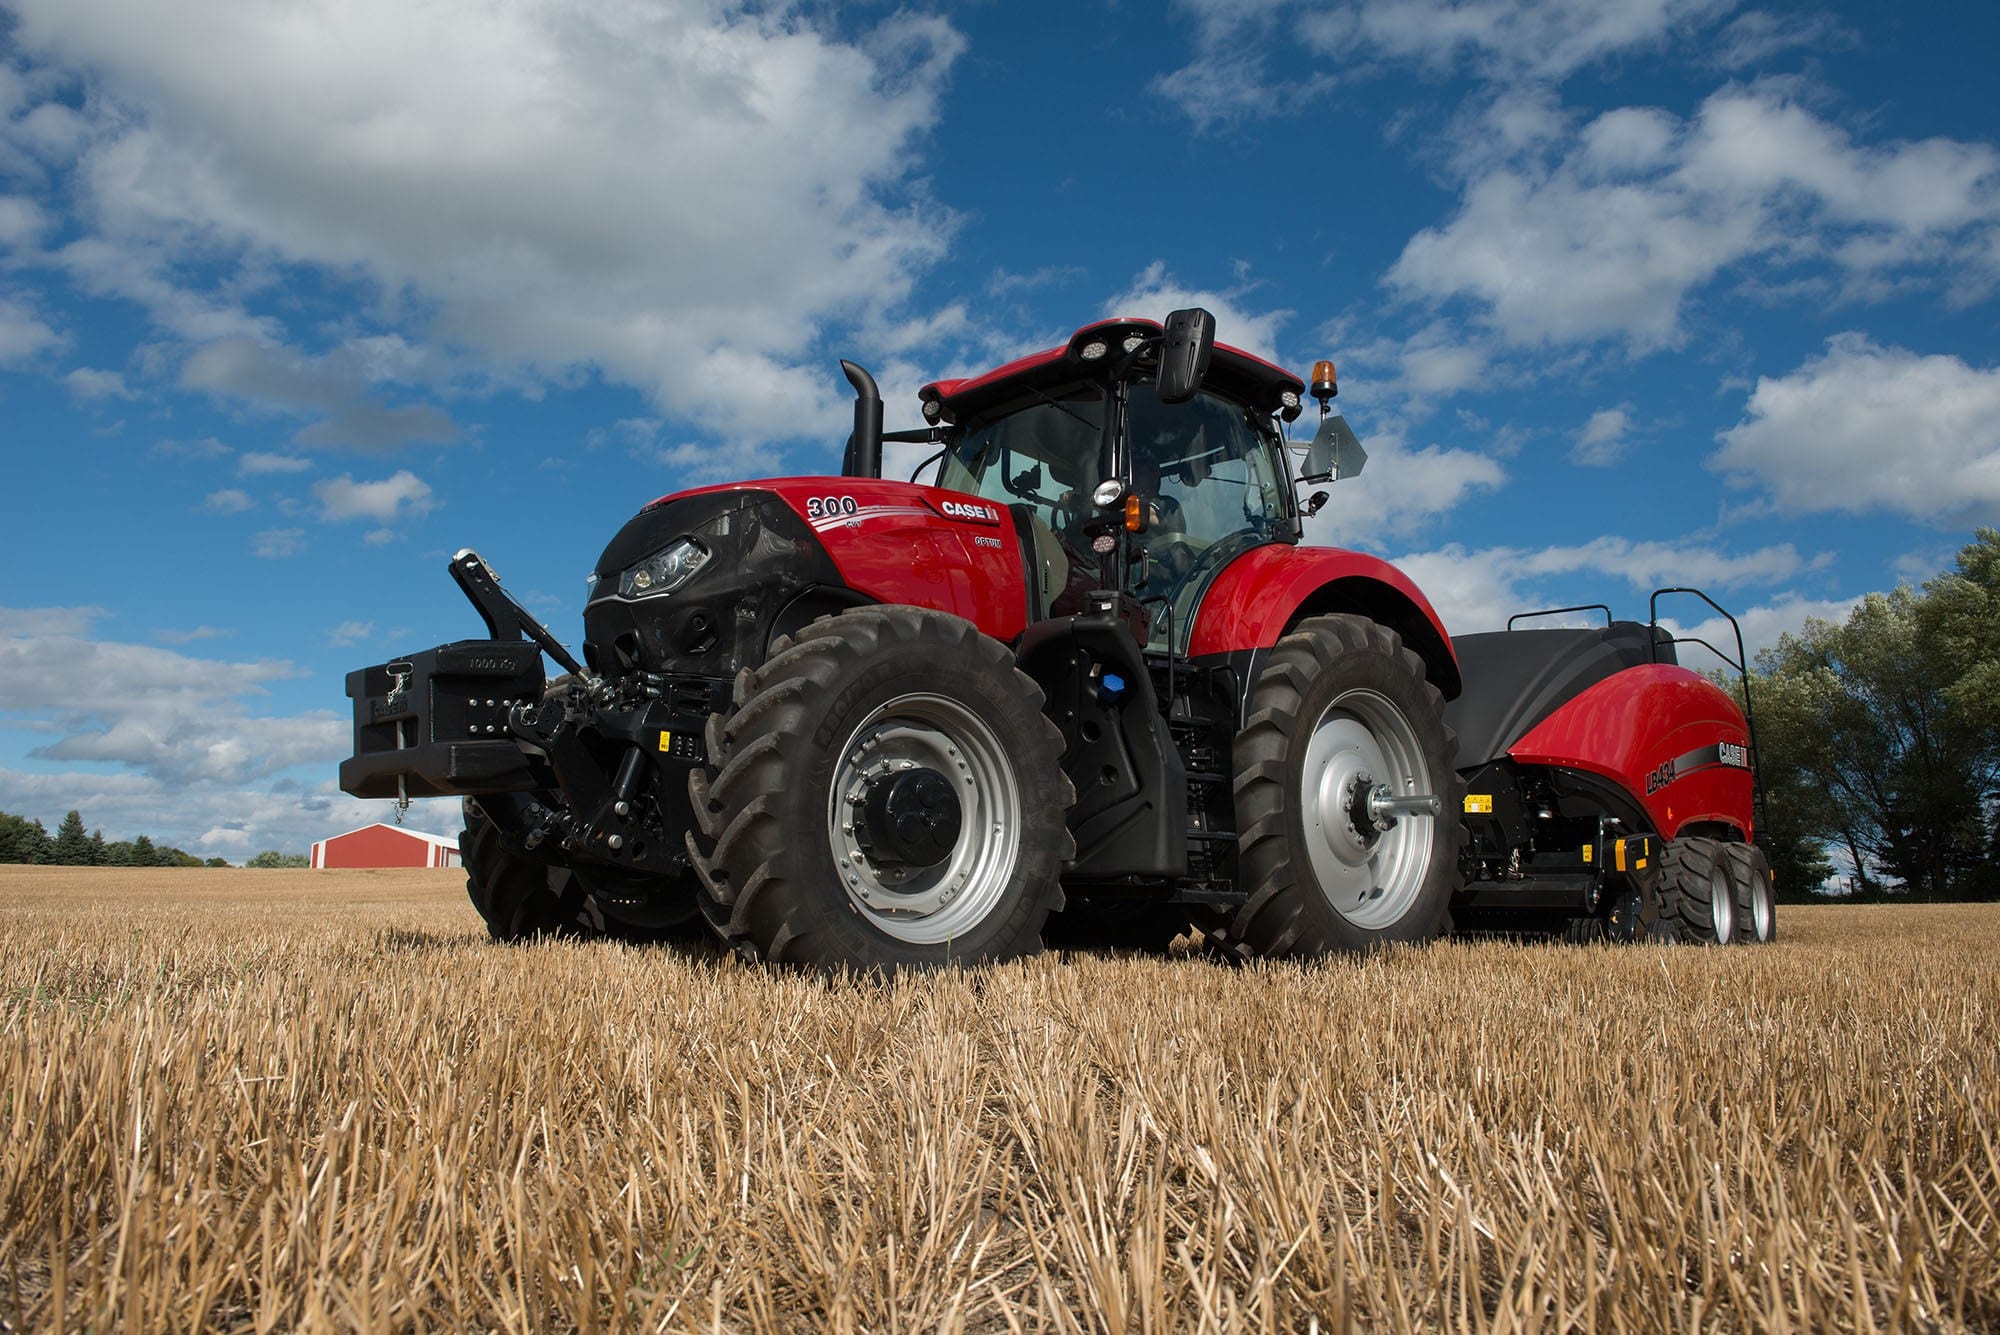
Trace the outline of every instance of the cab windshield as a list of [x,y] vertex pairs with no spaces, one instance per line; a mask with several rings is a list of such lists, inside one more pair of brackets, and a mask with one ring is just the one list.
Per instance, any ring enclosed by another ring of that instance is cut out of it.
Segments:
[[[1143,502],[1146,524],[1129,565],[1129,591],[1153,605],[1152,646],[1165,647],[1170,626],[1176,639],[1184,638],[1192,607],[1209,578],[1239,552],[1279,536],[1289,515],[1290,494],[1276,432],[1231,400],[1204,391],[1182,404],[1163,404],[1150,382],[1128,386],[1124,461],[1132,490]],[[1089,493],[1107,474],[1103,457],[1106,397],[1100,385],[1088,384],[1025,398],[951,430],[937,485],[1027,509],[1045,565],[1045,586],[1052,590],[1051,616],[1080,609],[1098,562],[1083,526],[1097,514]]]
[[988,498],[1004,506],[1019,503],[1029,506],[1033,517],[1057,533],[1083,520],[1088,493],[1100,479],[1105,397],[1100,386],[1086,385],[1026,400],[996,415],[955,428],[944,458],[938,485]]

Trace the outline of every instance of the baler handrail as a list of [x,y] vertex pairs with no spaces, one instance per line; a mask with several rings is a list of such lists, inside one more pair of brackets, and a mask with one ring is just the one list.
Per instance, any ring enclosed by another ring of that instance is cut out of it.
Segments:
[[[1649,607],[1649,619],[1652,626],[1658,628],[1657,604],[1662,595],[1687,594],[1700,599],[1730,624],[1737,643],[1737,654],[1734,659],[1694,636],[1674,637],[1673,643],[1698,643],[1708,648],[1727,664],[1736,668],[1740,676],[1747,676],[1747,657],[1740,627],[1735,617],[1701,590],[1689,587],[1675,586],[1656,589],[1651,596]],[[1657,661],[1657,652],[1655,648],[1653,660]]]
[[1654,634],[1649,637],[1649,652],[1654,662],[1658,662],[1659,624],[1657,609],[1659,599],[1664,595],[1687,594],[1698,598],[1728,622],[1735,636],[1737,653],[1735,660],[1697,636],[1673,637],[1671,644],[1692,643],[1700,645],[1737,670],[1742,693],[1744,717],[1749,738],[1754,787],[1754,802],[1761,808],[1759,825],[1768,825],[1768,802],[1761,776],[1761,759],[1758,748],[1747,666],[1747,655],[1740,625],[1735,617],[1701,590],[1682,586],[1656,588],[1649,601],[1649,618]]
[[[1708,650],[1724,663],[1733,667],[1738,665],[1726,653],[1702,638],[1694,636],[1681,636],[1672,638],[1671,643],[1678,645],[1685,644],[1697,645]],[[1739,677],[1744,674],[1739,666]],[[1657,663],[1657,653],[1652,660]]]
[[1515,614],[1509,617],[1506,627],[1507,631],[1512,631],[1517,621],[1528,620],[1580,611],[1597,610],[1604,614],[1606,629],[1611,627],[1613,620],[1611,609],[1607,605],[1597,603],[1545,609]]

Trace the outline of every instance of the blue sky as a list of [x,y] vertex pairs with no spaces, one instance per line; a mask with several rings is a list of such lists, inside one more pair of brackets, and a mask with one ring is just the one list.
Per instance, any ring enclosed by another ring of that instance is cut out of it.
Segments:
[[[1336,487],[1311,536],[1398,560],[1462,633],[1536,605],[1603,601],[1636,616],[1656,583],[1699,583],[1742,614],[1754,643],[1944,566],[1976,525],[2000,519],[2000,102],[1990,84],[2000,9],[1970,5],[1791,7],[1704,0],[1230,0],[945,6],[527,3],[0,0],[0,808],[54,821],[73,806],[113,838],[144,833],[233,861],[387,815],[334,789],[348,739],[344,671],[479,630],[443,563],[470,544],[567,640],[579,637],[583,577],[609,534],[645,500],[696,482],[835,469],[849,411],[839,355],[876,370],[895,426],[917,424],[915,387],[1057,342],[1089,318],[1207,304],[1225,339],[1302,370],[1323,355],[1341,364],[1342,407],[1372,453],[1366,474]],[[455,816],[433,807],[411,823],[451,832]]]

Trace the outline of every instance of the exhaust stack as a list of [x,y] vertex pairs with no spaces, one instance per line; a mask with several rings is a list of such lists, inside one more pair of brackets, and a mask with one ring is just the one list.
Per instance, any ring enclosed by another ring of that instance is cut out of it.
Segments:
[[871,374],[859,365],[843,359],[839,365],[855,390],[854,427],[844,454],[842,475],[853,477],[881,477],[883,408],[877,385]]

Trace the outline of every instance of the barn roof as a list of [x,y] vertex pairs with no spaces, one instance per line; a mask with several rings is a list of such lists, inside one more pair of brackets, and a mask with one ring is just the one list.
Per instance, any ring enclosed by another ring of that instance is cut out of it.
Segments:
[[368,830],[381,829],[420,840],[430,845],[457,848],[459,842],[457,836],[444,836],[425,832],[406,827],[392,826],[383,822],[375,822],[314,841],[318,844],[323,844]]

